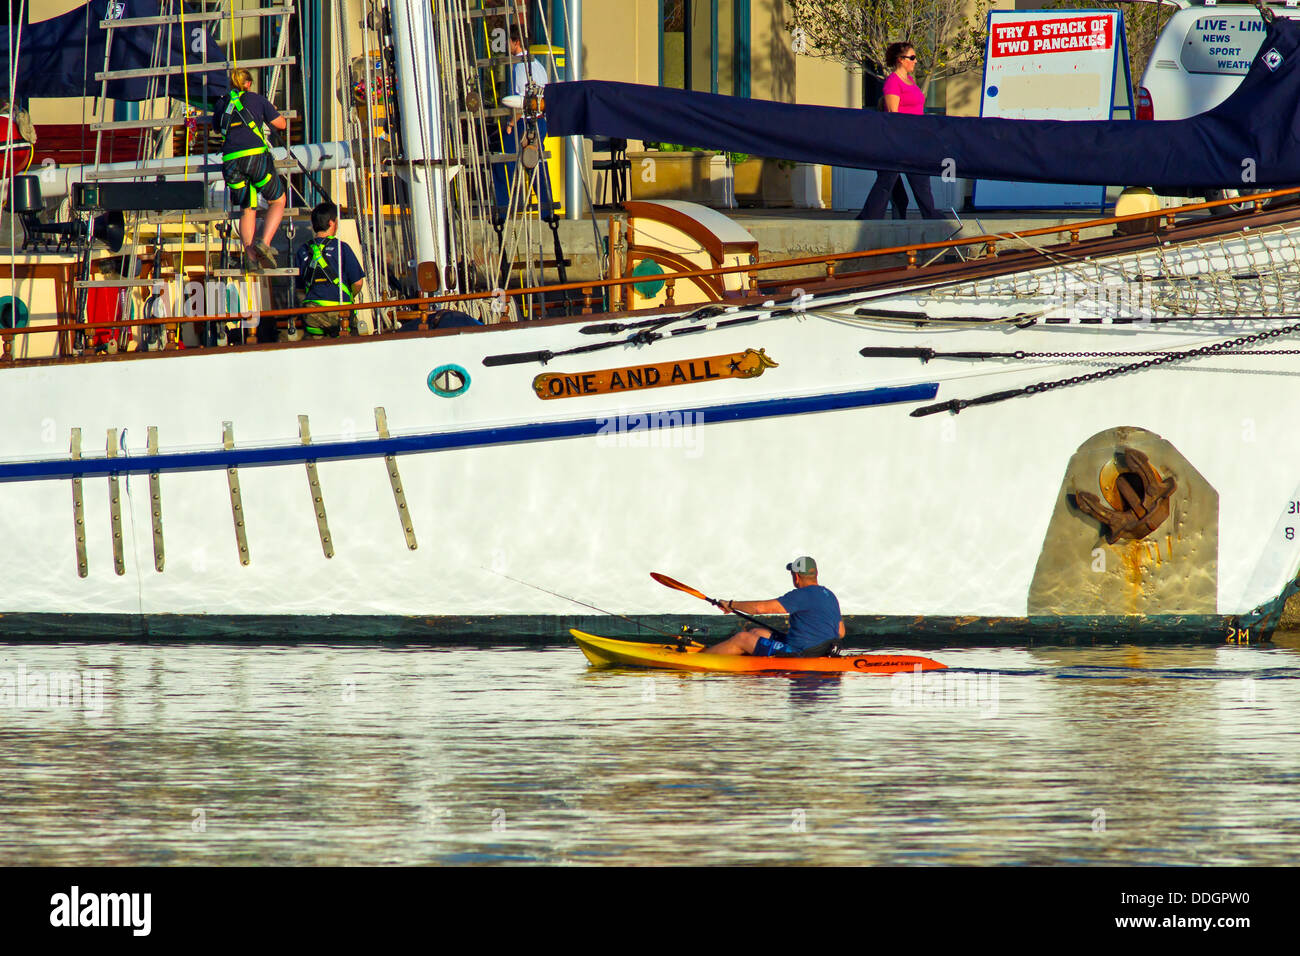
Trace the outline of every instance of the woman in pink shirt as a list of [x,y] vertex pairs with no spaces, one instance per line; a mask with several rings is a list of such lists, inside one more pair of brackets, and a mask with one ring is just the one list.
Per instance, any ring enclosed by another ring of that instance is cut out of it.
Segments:
[[[893,43],[887,50],[887,64],[893,71],[884,83],[883,100],[887,112],[921,115],[924,110],[924,95],[914,78],[917,59],[913,46],[908,43]],[[876,180],[857,219],[883,219],[887,203],[900,175],[897,171],[877,171]],[[908,173],[907,178],[924,219],[938,219],[942,217],[935,210],[928,176]]]

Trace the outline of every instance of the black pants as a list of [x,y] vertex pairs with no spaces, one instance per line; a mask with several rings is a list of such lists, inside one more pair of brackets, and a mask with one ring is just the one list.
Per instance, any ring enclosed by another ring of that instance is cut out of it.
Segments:
[[[901,174],[895,171],[883,171],[878,171],[875,183],[868,194],[862,210],[856,218],[862,220],[877,220],[885,218],[885,210],[895,186]],[[928,176],[912,174],[906,174],[918,206],[924,219],[941,219],[941,215],[935,209]]]
[[893,207],[895,219],[906,220],[909,198],[901,177],[898,177],[895,181],[890,197],[890,202]]
[[273,155],[268,151],[223,162],[222,171],[229,190],[231,202],[239,205],[239,209],[256,208],[259,194],[270,203],[285,194],[284,183],[276,173]]

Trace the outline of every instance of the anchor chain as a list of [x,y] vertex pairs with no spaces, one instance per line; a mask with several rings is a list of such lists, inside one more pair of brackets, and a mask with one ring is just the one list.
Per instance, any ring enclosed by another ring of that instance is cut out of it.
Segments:
[[[1031,384],[1022,388],[1003,391],[967,400],[957,399],[915,409],[910,413],[911,417],[922,417],[945,411],[956,413],[969,406],[994,403],[1018,396],[1038,394],[1062,387],[1101,380],[1134,371],[1157,367],[1174,361],[1227,352],[1253,343],[1300,332],[1300,323],[1235,338],[1192,349],[1159,353],[1145,361],[1082,374],[1062,379]],[[1043,353],[1017,352],[1012,357],[1102,357],[1118,355],[1122,353]],[[1250,354],[1300,354],[1300,350],[1275,350],[1268,353],[1259,352]]]
[[[1189,357],[1200,350],[1190,350],[1177,352],[1161,351],[1116,351],[1094,352],[1028,352],[1022,351],[1007,353],[1007,357],[1018,359],[1035,358],[1101,358],[1155,356],[1168,356]],[[1249,355],[1300,355],[1300,349],[1281,349],[1279,350],[1252,350]]]

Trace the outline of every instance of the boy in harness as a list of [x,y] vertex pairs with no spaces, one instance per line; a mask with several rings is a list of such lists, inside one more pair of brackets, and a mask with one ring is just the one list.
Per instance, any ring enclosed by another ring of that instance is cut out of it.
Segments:
[[[352,248],[335,237],[338,226],[338,206],[331,202],[322,202],[312,210],[313,240],[297,249],[294,260],[298,270],[297,288],[303,297],[302,304],[306,306],[331,306],[356,302],[365,276],[364,270]],[[348,313],[309,313],[303,317],[306,332],[312,336],[338,335],[342,320]]]
[[[245,261],[252,267],[277,268],[277,262],[270,243],[278,228],[285,208],[286,194],[284,183],[276,174],[266,126],[285,132],[288,123],[267,99],[251,91],[252,77],[248,69],[238,68],[230,72],[231,91],[218,103],[214,116],[214,125],[224,136],[222,172],[232,199],[242,210],[238,231],[245,250]],[[260,240],[254,241],[259,195],[267,200],[268,207]]]

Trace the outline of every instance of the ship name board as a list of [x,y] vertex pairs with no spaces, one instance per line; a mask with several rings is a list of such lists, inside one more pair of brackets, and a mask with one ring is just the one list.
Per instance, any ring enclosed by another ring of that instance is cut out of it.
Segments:
[[766,356],[764,349],[748,349],[743,352],[670,362],[621,367],[577,373],[548,372],[537,375],[533,381],[534,392],[543,400],[615,393],[696,383],[729,378],[752,378],[760,376],[765,369],[778,364]]

